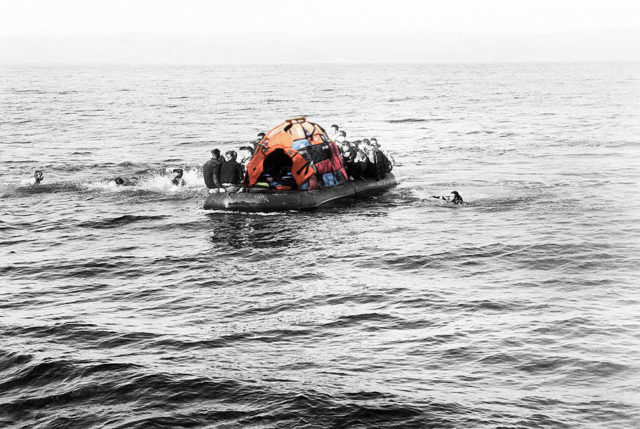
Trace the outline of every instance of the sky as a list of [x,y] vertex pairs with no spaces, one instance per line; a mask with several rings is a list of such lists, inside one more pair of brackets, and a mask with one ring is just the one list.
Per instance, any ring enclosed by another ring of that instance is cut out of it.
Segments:
[[[603,1],[583,0],[453,0],[427,1],[397,0],[393,1],[327,0],[320,1],[242,0],[229,1],[175,0],[0,0],[0,62],[156,62],[161,63],[366,62],[609,61],[640,61],[640,1],[614,0]],[[307,55],[285,54],[301,46],[307,51]]]

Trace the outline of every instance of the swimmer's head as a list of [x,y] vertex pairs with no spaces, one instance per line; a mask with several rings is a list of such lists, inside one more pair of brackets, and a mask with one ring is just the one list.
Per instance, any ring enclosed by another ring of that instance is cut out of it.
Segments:
[[173,169],[173,173],[175,174],[175,178],[182,178],[183,174],[183,169],[175,168],[177,169]]
[[115,181],[116,185],[124,185],[124,181],[121,177],[117,177],[116,179],[115,177]]
[[452,191],[451,193],[454,197],[452,201],[454,204],[462,204],[463,202],[463,200],[459,193],[456,191]]
[[40,183],[43,179],[44,178],[44,174],[42,170],[37,170],[34,172],[34,176],[33,176],[36,182],[36,183]]

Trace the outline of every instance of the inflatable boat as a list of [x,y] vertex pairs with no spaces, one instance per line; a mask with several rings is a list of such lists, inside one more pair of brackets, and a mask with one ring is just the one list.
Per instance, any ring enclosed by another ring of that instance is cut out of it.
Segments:
[[209,194],[204,204],[204,209],[213,210],[225,210],[255,212],[297,210],[311,209],[319,207],[324,204],[341,199],[370,196],[384,192],[396,186],[397,182],[394,175],[390,173],[383,179],[378,181],[374,180],[363,180],[349,181],[341,185],[322,189],[303,191],[274,191],[249,188],[249,192],[231,193],[219,193]]
[[[307,121],[304,116],[287,120],[267,132],[261,140],[256,143],[251,159],[247,164],[243,192],[217,193],[209,194],[204,204],[204,209],[248,211],[267,211],[311,209],[336,200],[380,193],[396,185],[396,179],[391,173],[392,165],[377,148],[370,147],[370,155],[364,156],[367,160],[366,171],[362,170],[363,161],[359,161],[360,175],[371,179],[350,180],[340,151],[335,141],[330,138],[322,127],[315,123]],[[349,154],[356,156],[356,148],[351,148]],[[211,183],[206,184],[212,189]]]

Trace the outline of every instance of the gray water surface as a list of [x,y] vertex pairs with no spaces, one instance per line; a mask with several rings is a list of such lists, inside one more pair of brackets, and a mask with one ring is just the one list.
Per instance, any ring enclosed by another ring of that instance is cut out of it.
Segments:
[[[229,66],[0,66],[0,425],[4,427],[389,427],[636,427],[640,425],[640,297],[639,292],[640,66],[636,64],[533,64],[525,65]],[[207,212],[200,208],[206,195],[199,170],[212,148],[234,149],[287,118],[302,114],[324,126],[339,123],[352,139],[374,136],[395,155],[400,186],[380,197],[329,206],[315,211],[262,214]],[[458,190],[468,204],[457,208],[428,198]],[[174,190],[165,170],[185,167],[188,187]],[[37,167],[46,171],[44,183],[32,187],[25,183]],[[118,175],[132,180],[133,186],[116,189],[109,182]]]

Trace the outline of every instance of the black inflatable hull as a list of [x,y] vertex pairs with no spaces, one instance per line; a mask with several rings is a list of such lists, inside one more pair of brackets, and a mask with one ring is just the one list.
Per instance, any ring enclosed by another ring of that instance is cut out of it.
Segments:
[[397,182],[393,174],[388,174],[383,180],[377,181],[373,180],[351,181],[339,186],[320,190],[304,191],[285,191],[269,193],[264,192],[224,193],[209,194],[204,204],[204,209],[215,210],[249,211],[254,212],[292,210],[312,209],[335,200],[378,194],[396,186]]

